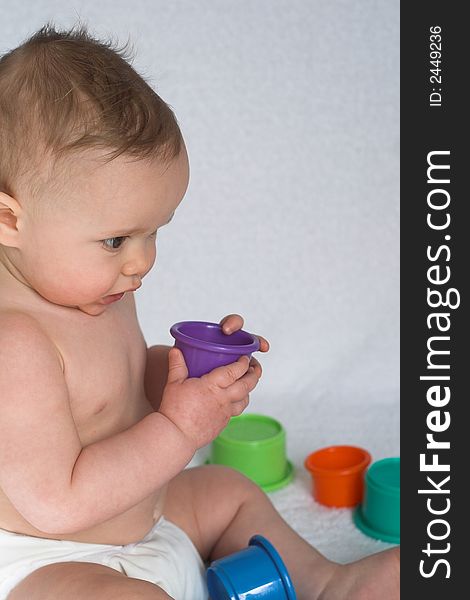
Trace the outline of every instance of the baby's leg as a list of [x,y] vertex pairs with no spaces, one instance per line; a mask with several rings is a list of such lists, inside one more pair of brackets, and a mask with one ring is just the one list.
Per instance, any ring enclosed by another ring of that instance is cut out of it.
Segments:
[[24,579],[8,596],[7,600],[49,600],[53,599],[94,600],[171,600],[171,597],[158,587],[149,582],[128,577],[113,569],[99,564],[80,562],[70,562],[52,564],[39,569]]
[[214,560],[247,547],[250,537],[257,532],[270,540],[279,552],[292,578],[299,600],[380,600],[384,598],[395,600],[399,599],[399,561],[397,553],[392,551],[383,552],[349,565],[338,565],[328,560],[303,539],[281,518],[264,492],[249,480],[234,470],[214,465],[185,470],[170,483],[164,513],[166,517],[184,529],[192,539],[204,560]]

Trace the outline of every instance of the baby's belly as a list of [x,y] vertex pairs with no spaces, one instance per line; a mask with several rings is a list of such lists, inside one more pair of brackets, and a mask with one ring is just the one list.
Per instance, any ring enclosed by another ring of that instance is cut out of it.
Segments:
[[119,545],[123,545],[139,541],[143,538],[162,514],[166,495],[167,486],[165,486],[129,510],[90,529],[71,534],[57,535],[42,532],[32,526],[18,513],[4,496],[0,493],[0,528],[14,532],[32,536],[50,538],[59,540],[63,539],[82,542]]

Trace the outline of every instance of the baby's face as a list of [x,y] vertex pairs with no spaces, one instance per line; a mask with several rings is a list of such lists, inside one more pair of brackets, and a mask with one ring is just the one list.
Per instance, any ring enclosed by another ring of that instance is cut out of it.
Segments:
[[142,280],[155,263],[157,230],[168,223],[187,190],[190,169],[184,146],[179,156],[166,166],[160,162],[136,161],[121,156],[105,165],[89,159],[82,159],[73,167],[64,197],[53,198],[54,207],[46,210],[44,216],[34,219],[26,214],[23,224],[21,256],[22,260],[21,271],[28,284],[44,298],[55,304],[74,307],[90,315],[100,315],[117,299],[106,297],[139,288]]

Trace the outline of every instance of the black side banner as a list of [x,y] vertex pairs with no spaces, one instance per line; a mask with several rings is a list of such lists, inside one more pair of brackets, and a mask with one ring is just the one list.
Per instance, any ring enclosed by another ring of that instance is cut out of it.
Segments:
[[423,2],[401,2],[401,394],[401,597],[405,599],[453,599],[470,597],[467,538],[470,533],[470,415],[466,376],[470,369],[468,282],[470,275],[470,198],[465,184],[470,172],[468,102],[466,89],[470,89],[467,43],[470,37],[470,26],[463,13],[464,3],[429,1]]

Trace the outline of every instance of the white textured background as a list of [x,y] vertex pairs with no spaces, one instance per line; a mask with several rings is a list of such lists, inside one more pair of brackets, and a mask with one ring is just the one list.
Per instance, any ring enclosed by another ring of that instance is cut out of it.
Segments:
[[[246,319],[245,329],[268,337],[273,349],[262,357],[264,374],[248,410],[277,417],[287,429],[289,456],[298,470],[294,484],[270,496],[287,521],[332,559],[347,561],[388,546],[365,537],[351,523],[350,510],[330,510],[313,503],[308,477],[301,466],[307,453],[334,443],[361,445],[370,451],[374,460],[399,453],[399,0],[196,0],[75,1],[43,0],[27,3],[0,1],[1,53],[17,45],[51,18],[57,26],[71,26],[80,16],[94,34],[124,43],[129,35],[136,51],[134,66],[175,110],[190,153],[191,179],[189,190],[171,225],[160,233],[158,262],[136,295],[141,323],[148,343],[172,343],[168,330],[173,322],[189,319],[217,321],[230,312],[240,312]],[[204,450],[192,464],[202,461]]]

